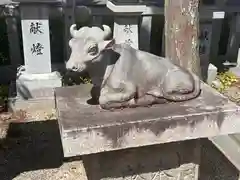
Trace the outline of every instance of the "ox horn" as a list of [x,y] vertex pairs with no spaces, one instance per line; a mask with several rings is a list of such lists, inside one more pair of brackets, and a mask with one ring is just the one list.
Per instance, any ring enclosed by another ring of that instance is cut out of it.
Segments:
[[78,30],[77,31],[76,24],[72,24],[74,25],[71,25],[70,29],[70,33],[73,38],[76,38],[81,37],[83,32],[86,31],[86,27],[83,27]]
[[102,25],[104,32],[104,40],[107,40],[109,37],[110,39],[110,37],[112,33],[111,28],[107,25]]
[[74,24],[70,26],[70,33],[73,38],[76,38],[77,34],[78,30],[77,32],[76,24]]

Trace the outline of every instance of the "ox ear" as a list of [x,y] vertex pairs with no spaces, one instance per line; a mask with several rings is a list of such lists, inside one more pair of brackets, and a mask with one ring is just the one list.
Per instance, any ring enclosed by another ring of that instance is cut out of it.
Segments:
[[73,38],[69,40],[69,47],[72,48],[73,43],[74,39]]
[[107,40],[103,41],[98,44],[100,52],[101,51],[102,51],[106,49],[110,49],[115,43],[115,39],[110,39],[112,40]]

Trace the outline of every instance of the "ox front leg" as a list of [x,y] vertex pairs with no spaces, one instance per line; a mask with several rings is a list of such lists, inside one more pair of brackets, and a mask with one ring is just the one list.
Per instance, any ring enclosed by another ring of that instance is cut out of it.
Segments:
[[118,88],[114,88],[107,86],[107,85],[103,87],[100,94],[99,103],[101,108],[106,109],[118,108],[127,107],[134,104],[135,102],[134,98],[136,93],[136,89],[134,85],[130,83],[126,83],[125,85],[124,83],[124,87]]

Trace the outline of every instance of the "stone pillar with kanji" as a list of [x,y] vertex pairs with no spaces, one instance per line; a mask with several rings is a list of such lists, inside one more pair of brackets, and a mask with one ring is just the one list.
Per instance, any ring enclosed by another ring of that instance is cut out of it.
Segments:
[[139,32],[139,23],[138,25],[140,15],[145,11],[146,7],[145,5],[139,5],[137,0],[125,1],[127,0],[115,0],[113,1],[107,1],[107,7],[113,12],[115,17],[114,20],[114,29],[113,36],[115,39],[117,43],[124,43],[128,44],[134,48],[139,50]]
[[[16,81],[12,84],[11,96],[9,106],[12,110],[23,109],[30,105],[30,103],[32,100],[41,104],[43,99],[45,103],[46,101],[45,107],[48,109],[54,108],[52,100],[48,108],[47,101],[48,99],[54,100],[54,88],[62,86],[61,75],[57,72],[52,70],[51,61],[50,33],[49,24],[49,8],[47,4],[37,4],[24,3],[20,2],[20,13],[22,33],[23,48],[24,58],[24,65],[19,67],[18,68]],[[15,94],[12,93],[15,90]]]

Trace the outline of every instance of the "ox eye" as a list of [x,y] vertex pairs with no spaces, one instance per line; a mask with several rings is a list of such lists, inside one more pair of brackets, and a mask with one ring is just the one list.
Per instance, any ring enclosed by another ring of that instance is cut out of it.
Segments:
[[96,55],[98,52],[98,46],[96,45],[89,47],[88,52],[90,55]]

